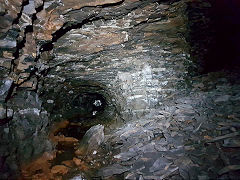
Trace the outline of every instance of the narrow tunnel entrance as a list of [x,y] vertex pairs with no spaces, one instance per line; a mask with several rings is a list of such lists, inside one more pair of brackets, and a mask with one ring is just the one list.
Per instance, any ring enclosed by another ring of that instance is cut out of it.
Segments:
[[[62,164],[67,167],[71,166],[65,178],[70,178],[76,175],[76,172],[84,177],[88,177],[92,173],[92,169],[96,169],[97,166],[101,166],[101,162],[94,162],[94,156],[83,155],[77,153],[77,149],[87,146],[82,140],[86,132],[92,127],[100,124],[106,127],[113,124],[116,117],[117,111],[116,107],[112,100],[114,98],[109,90],[102,85],[94,82],[84,81],[75,81],[71,80],[55,86],[48,86],[48,89],[41,95],[44,102],[45,108],[50,113],[51,123],[49,130],[49,138],[54,146],[55,156],[51,163],[51,168],[55,167],[60,168]],[[81,169],[71,168],[77,165],[75,164],[82,162]],[[101,154],[100,149],[97,155]]]
[[72,112],[73,110],[73,114],[77,113],[76,114],[77,117],[74,117],[73,121],[78,121],[77,119],[81,120],[81,118],[92,118],[96,116],[98,114],[103,112],[106,105],[106,101],[104,97],[100,94],[96,93],[83,93],[78,95],[74,98],[74,99],[72,103],[73,107]]
[[[79,139],[81,139],[84,135],[87,130],[92,126],[92,122],[95,124],[94,122],[98,123],[98,118],[102,118],[98,116],[104,116],[104,113],[105,109],[108,105],[105,99],[102,94],[96,93],[81,93],[75,97],[71,103],[72,109],[68,110],[68,114],[72,114],[66,119],[69,123],[66,127],[62,129],[56,134],[54,135],[63,135],[67,137],[73,137]],[[101,123],[100,120],[99,123]]]

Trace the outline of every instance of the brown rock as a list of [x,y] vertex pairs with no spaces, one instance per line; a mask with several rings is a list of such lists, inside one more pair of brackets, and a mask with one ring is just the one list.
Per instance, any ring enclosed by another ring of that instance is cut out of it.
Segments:
[[[88,30],[84,29],[80,29],[76,30],[72,30],[68,35],[69,39],[74,38],[74,40],[75,41],[71,42],[71,46],[69,43],[65,43],[63,47],[62,44],[60,48],[64,47],[69,48],[70,45],[71,47],[71,48],[70,52],[75,53],[75,52],[88,53],[94,53],[99,52],[110,46],[119,44],[123,43],[128,40],[127,39],[127,34],[125,33],[120,33],[112,32],[111,33],[109,29],[99,29],[101,30],[94,29],[94,31],[90,32]],[[80,36],[77,40],[74,36]],[[112,31],[114,30],[113,28]]]
[[3,52],[3,57],[7,58],[14,59],[13,53],[12,52],[4,51]]
[[22,71],[26,70],[27,69],[31,66],[34,66],[34,62],[26,62],[25,59],[26,58],[29,56],[26,54],[25,54],[21,56],[20,57],[18,60],[17,70],[21,72]]
[[79,159],[74,157],[73,160],[76,166],[78,166],[78,169],[81,171],[85,172],[89,170],[89,165],[88,164],[90,163],[87,163]]
[[7,32],[12,26],[14,19],[16,19],[21,10],[21,7],[24,0],[7,0],[9,1],[0,0],[0,2],[2,10],[5,14],[4,16],[0,16],[0,32]]
[[36,57],[36,52],[37,52],[35,40],[34,35],[33,33],[27,33],[26,36],[26,40],[25,47],[23,49],[24,54],[33,55],[31,56]]
[[68,167],[72,168],[74,165],[74,161],[72,160],[65,160],[67,161],[62,161],[62,163],[60,163]]
[[36,38],[39,40],[51,40],[52,38],[52,34],[61,28],[64,23],[64,19],[59,17],[61,16],[59,14],[55,12],[55,9],[49,11],[43,10],[38,13],[37,12],[37,17],[39,21],[39,22],[34,25],[34,32],[36,32]]
[[[56,154],[55,152],[49,153],[50,152],[45,152],[41,157],[32,162],[31,163],[22,165],[21,170],[22,175],[22,179],[49,179],[53,178],[53,177],[50,170],[51,165],[49,161],[53,160],[56,156]],[[40,172],[41,173],[36,173],[36,172]]]
[[66,166],[62,165],[55,165],[57,166],[53,166],[51,170],[51,173],[54,174],[64,175],[68,173],[69,170]]
[[20,87],[31,88],[33,90],[35,90],[37,87],[37,79],[31,79],[21,84]]
[[79,9],[86,6],[98,6],[108,4],[112,4],[117,3],[122,1],[120,0],[62,0],[62,1],[64,5],[64,6],[61,7],[61,10],[74,9]]
[[55,141],[56,142],[57,142],[64,146],[69,146],[67,147],[71,146],[70,147],[77,145],[75,144],[78,143],[78,139],[71,137],[66,137],[62,135],[60,136],[56,136],[54,137]]
[[77,156],[81,156],[85,154],[85,149],[83,148],[78,148],[75,152],[76,157]]
[[73,159],[73,163],[74,162],[76,166],[80,166],[82,163],[83,162],[79,159],[74,157]]
[[10,69],[11,67],[11,63],[12,59],[6,58],[0,58],[0,66],[2,67],[6,67],[4,68]]
[[60,130],[65,128],[69,125],[69,121],[62,121],[58,123],[55,123],[51,128],[50,132],[49,137],[52,141],[57,143],[57,138],[55,138],[55,137]]

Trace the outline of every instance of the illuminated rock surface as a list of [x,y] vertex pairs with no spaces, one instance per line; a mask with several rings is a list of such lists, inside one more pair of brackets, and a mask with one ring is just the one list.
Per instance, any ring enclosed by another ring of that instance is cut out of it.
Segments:
[[[234,9],[240,6],[237,1],[228,2],[224,0],[215,1],[187,0],[178,1],[136,0],[77,0],[47,1],[39,0],[6,1],[0,0],[0,162],[0,177],[5,179],[164,179],[235,179],[239,177],[240,162],[239,155],[240,104],[239,47],[238,42],[239,32],[239,13]],[[219,11],[219,7],[224,7],[224,11]]]

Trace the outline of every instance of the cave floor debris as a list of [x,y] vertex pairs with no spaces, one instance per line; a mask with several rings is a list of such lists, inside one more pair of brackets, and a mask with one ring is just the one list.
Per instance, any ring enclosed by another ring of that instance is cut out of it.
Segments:
[[[109,133],[105,134],[104,142],[97,149],[86,156],[80,153],[73,152],[73,156],[68,156],[57,163],[53,160],[57,154],[44,154],[40,159],[46,161],[35,161],[35,165],[31,164],[31,173],[30,177],[34,179],[71,179],[85,179],[126,179],[200,179],[237,179],[239,175],[239,157],[240,143],[239,139],[240,125],[239,106],[240,108],[240,83],[231,84],[227,78],[218,73],[212,73],[207,76],[196,78],[193,83],[192,90],[188,92],[184,91],[177,93],[160,108],[153,110],[143,118],[131,121]],[[54,137],[63,146],[71,148],[80,146],[78,140],[72,138],[58,139]],[[62,148],[61,152],[56,152],[59,154],[68,152]],[[44,176],[40,175],[45,169]],[[211,77],[215,77],[214,82]],[[207,84],[211,82],[211,87]]]
[[[55,42],[53,52],[57,56],[48,63],[51,70],[44,79],[46,88],[52,87],[61,95],[68,97],[62,93],[67,79],[80,78],[86,80],[94,80],[107,85],[127,102],[121,101],[124,113],[126,121],[115,128],[108,128],[104,135],[98,130],[99,136],[92,133],[92,142],[100,145],[95,149],[86,155],[81,145],[80,139],[59,133],[61,129],[68,127],[71,123],[67,121],[60,122],[59,126],[50,133],[49,139],[56,144],[56,150],[52,152],[45,152],[42,156],[30,163],[22,166],[22,179],[137,179],[141,180],[164,179],[196,179],[200,180],[213,179],[237,179],[240,174],[240,142],[239,138],[240,124],[240,86],[239,77],[234,75],[233,77],[226,72],[218,72],[198,77],[185,79],[187,75],[186,64],[190,63],[185,36],[187,18],[183,16],[186,5],[181,0],[168,4],[160,4],[156,2],[146,5],[141,9],[137,6],[131,7],[133,10],[115,19],[108,18],[89,22],[78,29],[72,29]],[[16,128],[17,135],[22,138],[19,144],[25,148],[29,144],[23,144],[25,135],[20,128]],[[39,116],[40,108],[33,109],[34,118]],[[21,115],[29,111],[22,109],[16,112],[14,118],[18,112]],[[49,99],[49,106],[53,105],[54,100]],[[129,112],[125,108],[129,106]],[[59,86],[61,81],[63,87]]]
[[[239,157],[240,143],[239,139],[240,121],[239,112],[240,84],[231,85],[225,78],[217,78],[215,82],[209,81],[212,85],[212,89],[207,89],[210,85],[201,86],[202,82],[206,83],[211,78],[207,76],[194,83],[194,88],[189,92],[173,96],[171,100],[161,108],[149,114],[146,118],[127,123],[126,125],[108,136],[107,145],[111,147],[114,155],[115,163],[100,170],[99,173],[102,177],[110,176],[116,174],[123,174],[124,179],[221,179],[238,179],[240,173],[239,168],[240,161]],[[117,171],[120,165],[122,171]]]

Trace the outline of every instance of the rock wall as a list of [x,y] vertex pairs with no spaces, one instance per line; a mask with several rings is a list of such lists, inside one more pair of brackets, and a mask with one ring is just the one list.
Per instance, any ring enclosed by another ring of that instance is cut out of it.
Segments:
[[0,35],[0,108],[1,138],[0,165],[5,173],[4,175],[15,174],[21,164],[27,160],[53,148],[47,137],[49,130],[49,126],[54,121],[64,120],[64,114],[71,109],[71,102],[78,95],[82,93],[97,93],[103,96],[106,100],[108,107],[103,117],[113,119],[128,121],[141,118],[163,105],[165,101],[173,97],[174,93],[184,87],[182,83],[187,74],[186,64],[192,64],[188,52],[188,45],[185,39],[187,22],[186,9],[188,0],[180,1],[163,1],[150,0],[146,1],[132,0],[106,0],[102,1],[94,0],[89,1],[81,0],[75,1],[69,0],[55,1],[32,0],[26,1],[18,1],[10,0],[0,2],[0,17],[2,21]]
[[[162,101],[174,91],[173,83],[182,78],[185,72],[183,64],[187,59],[188,55],[184,52],[184,43],[181,38],[184,34],[185,25],[184,22],[184,15],[177,11],[174,6],[153,4],[145,5],[140,9],[136,9],[113,20],[105,20],[100,19],[82,26],[81,29],[72,29],[60,38],[54,44],[53,52],[56,57],[51,61],[53,68],[49,74],[53,74],[60,79],[70,79],[75,78],[90,81],[96,81],[106,86],[116,100],[121,109],[120,111],[124,116],[134,116],[139,117],[153,108],[160,105]],[[167,16],[170,10],[175,11],[171,14],[172,18]],[[171,29],[171,40],[167,32]],[[180,5],[180,11],[184,9],[184,5]],[[174,48],[170,47],[173,43],[177,44]],[[177,67],[171,67],[172,64],[177,64]],[[164,46],[165,50],[160,48]],[[173,57],[176,53],[178,55]]]

